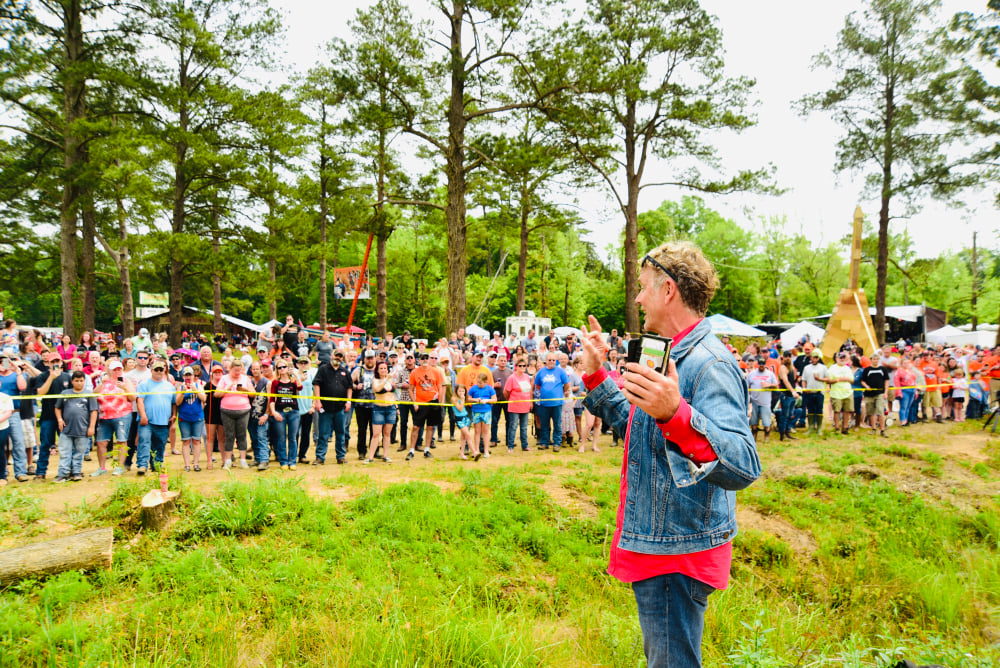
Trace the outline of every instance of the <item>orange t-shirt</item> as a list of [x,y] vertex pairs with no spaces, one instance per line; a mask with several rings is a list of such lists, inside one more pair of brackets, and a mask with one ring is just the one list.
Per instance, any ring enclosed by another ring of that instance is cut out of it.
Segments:
[[411,372],[409,381],[411,398],[418,403],[425,403],[434,402],[438,400],[443,382],[443,378],[440,372],[434,367],[420,367]]
[[984,368],[988,369],[992,367],[995,367],[986,374],[989,378],[1000,379],[1000,356],[994,355],[990,355],[985,357],[983,362]]
[[926,383],[928,387],[928,391],[940,390],[941,388],[931,386],[938,384],[938,378],[939,368],[936,362],[929,361],[925,363],[921,363],[920,369],[925,378]]

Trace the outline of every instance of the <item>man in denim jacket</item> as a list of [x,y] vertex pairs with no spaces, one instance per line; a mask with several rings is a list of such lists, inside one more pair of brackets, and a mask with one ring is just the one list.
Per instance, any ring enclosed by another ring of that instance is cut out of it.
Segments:
[[667,375],[629,362],[623,388],[619,390],[601,367],[607,350],[598,321],[591,315],[583,349],[587,408],[625,437],[616,531],[611,548],[608,573],[633,587],[649,667],[700,666],[703,623],[709,593],[727,587],[736,527],[735,491],[750,485],[760,474],[760,464],[747,420],[749,389],[732,355],[712,333],[710,324],[703,317],[719,282],[713,267],[699,248],[687,242],[667,242],[643,257],[639,279],[641,290],[635,300],[645,312],[645,331],[674,339]]

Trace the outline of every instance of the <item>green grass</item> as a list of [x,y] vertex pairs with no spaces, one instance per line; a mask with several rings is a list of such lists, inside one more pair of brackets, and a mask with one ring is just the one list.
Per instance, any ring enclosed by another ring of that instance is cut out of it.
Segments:
[[[301,477],[285,476],[221,483],[216,494],[203,496],[184,488],[178,522],[162,534],[137,531],[134,506],[155,481],[121,482],[106,503],[67,509],[79,526],[113,523],[117,528],[113,570],[89,574],[67,573],[42,581],[25,581],[0,593],[0,666],[376,666],[389,665],[521,666],[642,665],[642,643],[630,588],[605,574],[617,502],[619,454],[558,465],[531,462],[492,471],[473,469],[426,470],[423,480],[377,487],[368,475],[350,472],[320,481],[326,488],[350,488],[359,495],[345,504],[308,495]],[[759,481],[738,496],[740,503],[811,536],[814,553],[765,531],[744,527],[736,538],[730,588],[710,597],[703,654],[707,666],[888,666],[900,658],[945,665],[996,666],[1000,651],[985,638],[1000,616],[1000,507],[987,498],[971,513],[902,492],[881,477],[870,482],[847,474],[847,467],[887,457],[916,471],[947,461],[894,446],[831,449],[829,440],[784,447],[781,458],[817,462],[821,473],[791,469]],[[39,506],[30,496],[0,494],[0,518],[20,524],[19,512],[33,518]],[[595,502],[596,514],[567,511],[545,492],[553,485]]]

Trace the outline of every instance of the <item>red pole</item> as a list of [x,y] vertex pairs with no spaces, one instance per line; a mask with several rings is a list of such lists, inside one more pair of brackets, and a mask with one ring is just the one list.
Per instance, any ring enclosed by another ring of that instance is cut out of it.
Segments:
[[373,234],[370,233],[364,257],[356,287],[355,295],[354,295],[350,312],[346,327],[348,338],[351,334],[351,328],[356,308],[357,303],[366,272],[373,238]]

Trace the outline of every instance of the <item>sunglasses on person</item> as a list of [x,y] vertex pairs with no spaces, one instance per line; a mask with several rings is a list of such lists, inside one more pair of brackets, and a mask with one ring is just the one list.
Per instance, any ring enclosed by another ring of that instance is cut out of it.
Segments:
[[527,365],[525,364],[518,364],[517,363],[516,368],[526,368]]
[[309,364],[309,362],[305,360],[300,360],[296,362],[296,363],[300,365],[305,365]]
[[678,283],[676,275],[649,255],[647,253],[640,262],[640,269],[644,268],[647,262],[651,264],[662,271],[676,283]]
[[288,369],[287,365],[279,365],[281,366],[276,366],[275,369],[279,371]]

